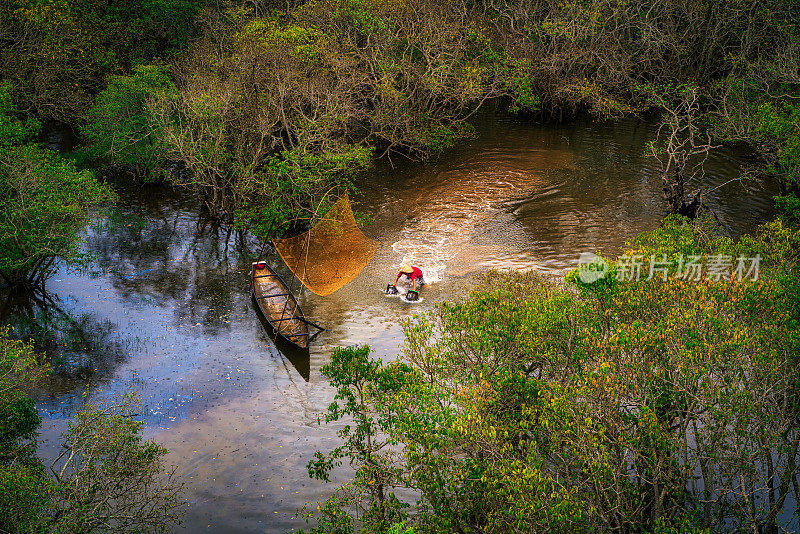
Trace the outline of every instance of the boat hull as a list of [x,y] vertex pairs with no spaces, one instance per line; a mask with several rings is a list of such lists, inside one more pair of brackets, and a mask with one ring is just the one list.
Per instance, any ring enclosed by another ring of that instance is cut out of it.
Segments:
[[276,273],[264,262],[254,262],[251,268],[250,288],[252,296],[257,308],[264,318],[274,330],[275,334],[299,349],[307,350],[309,341],[308,325],[302,312],[295,298],[282,278]]

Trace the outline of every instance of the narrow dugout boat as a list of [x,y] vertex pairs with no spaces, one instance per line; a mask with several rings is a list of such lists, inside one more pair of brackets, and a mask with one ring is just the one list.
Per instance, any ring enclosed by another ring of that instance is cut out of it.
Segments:
[[308,349],[309,339],[309,326],[317,326],[306,320],[293,294],[280,276],[276,273],[264,262],[253,262],[251,272],[251,281],[250,285],[253,298],[266,321],[270,324],[277,334],[293,345],[303,350]]
[[[316,295],[323,296],[331,294],[355,278],[371,260],[380,243],[365,236],[356,223],[346,191],[314,225],[304,233],[287,239],[273,239],[274,248],[294,275],[291,280],[293,285],[295,278]],[[278,274],[262,260],[252,264],[250,285],[253,298],[264,319],[274,328],[276,334],[300,349],[307,350],[309,345],[309,326],[323,332],[322,327],[306,319],[292,293],[293,286],[285,283]]]

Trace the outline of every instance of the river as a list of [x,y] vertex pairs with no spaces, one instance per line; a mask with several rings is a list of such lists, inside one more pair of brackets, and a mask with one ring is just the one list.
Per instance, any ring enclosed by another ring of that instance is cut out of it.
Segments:
[[[479,122],[477,138],[464,142],[433,163],[381,162],[357,181],[362,194],[354,198],[354,207],[375,221],[363,231],[382,244],[371,263],[353,282],[326,298],[301,290],[299,300],[308,316],[328,328],[312,344],[309,356],[280,352],[257,318],[248,295],[248,270],[260,247],[199,223],[195,201],[166,186],[141,189],[121,179],[114,182],[121,199],[112,217],[94,223],[85,231],[84,246],[95,258],[87,269],[61,269],[48,284],[50,314],[71,318],[53,322],[53,350],[61,356],[58,371],[36,395],[43,420],[41,455],[51,457],[69,418],[84,401],[135,389],[143,400],[144,435],[170,449],[167,460],[185,482],[190,505],[185,521],[186,532],[281,532],[301,528],[305,524],[294,513],[305,502],[322,501],[335,486],[309,480],[305,466],[315,450],[335,447],[337,426],[318,426],[317,417],[332,400],[333,391],[319,372],[334,346],[369,343],[380,358],[393,359],[402,352],[401,321],[444,300],[464,297],[475,283],[477,273],[491,268],[534,269],[558,274],[574,266],[581,251],[614,252],[637,233],[657,227],[664,211],[658,175],[645,147],[656,131],[652,124],[632,120],[610,123],[581,122],[562,126],[540,126],[493,118]],[[746,184],[735,182],[712,193],[708,200],[726,231],[735,236],[750,231],[773,214],[771,197],[777,193],[777,184],[752,181]],[[381,293],[404,258],[423,268],[431,284],[422,291],[422,302],[412,305]],[[737,151],[716,150],[706,163],[706,186],[713,187],[737,176],[747,162]],[[266,253],[266,260],[287,274],[278,257]],[[337,481],[347,479],[347,469],[336,471]]]

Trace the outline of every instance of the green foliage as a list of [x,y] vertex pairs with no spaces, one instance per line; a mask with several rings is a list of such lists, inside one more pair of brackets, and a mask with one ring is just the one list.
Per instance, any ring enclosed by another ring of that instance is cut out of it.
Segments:
[[13,82],[18,99],[42,116],[77,124],[92,104],[93,96],[103,88],[108,76],[127,71],[135,64],[151,62],[159,58],[169,59],[186,46],[194,31],[193,19],[206,4],[205,0],[130,0],[120,1],[9,0],[0,7],[0,26],[6,29],[0,36],[0,74]]
[[48,505],[53,486],[51,480],[45,475],[43,467],[35,468],[19,466],[0,466],[0,527],[4,532],[15,533],[23,533],[46,532],[48,521]]
[[92,172],[79,170],[74,164],[49,151],[29,142],[38,130],[39,124],[32,120],[21,121],[15,117],[7,85],[0,85],[0,276],[10,285],[37,283],[46,279],[56,259],[74,260],[77,254],[78,234],[84,227],[93,211],[115,198],[109,187],[97,181]]
[[0,333],[0,529],[6,532],[35,532],[43,524],[48,492],[52,490],[52,485],[44,473],[44,467],[36,456],[36,440],[41,420],[32,400],[24,394],[23,388],[29,387],[44,371],[37,363],[31,344],[9,339],[7,330]]
[[324,34],[312,26],[308,27],[292,24],[282,23],[280,19],[274,18],[254,19],[247,23],[237,37],[243,45],[253,41],[257,42],[259,46],[264,48],[277,47],[284,49],[294,58],[307,62],[312,62],[316,60],[325,60],[325,48],[328,44]]
[[536,87],[534,81],[531,76],[531,64],[529,60],[519,59],[507,59],[506,64],[507,74],[506,83],[510,95],[512,99],[512,103],[509,107],[510,113],[531,112],[536,112],[541,110],[541,101],[540,97],[536,91]]
[[164,148],[160,137],[155,130],[155,126],[146,105],[146,100],[157,91],[174,92],[175,88],[164,65],[136,65],[131,76],[115,76],[111,77],[106,88],[97,97],[93,105],[88,112],[88,124],[84,127],[83,132],[88,144],[86,151],[89,157],[100,159],[114,166],[131,169],[137,175],[148,181],[157,178],[156,174],[164,160]]
[[0,83],[0,150],[13,146],[27,143],[35,137],[39,132],[41,128],[41,124],[32,118],[28,118],[23,121],[16,118],[14,115],[16,111],[12,101],[11,86],[7,81]]
[[[23,397],[18,397],[13,400],[6,400],[0,410],[0,420],[2,424],[0,428],[0,462],[7,463],[13,459],[17,460],[21,457],[29,458],[33,456],[34,442],[41,420],[31,399]],[[21,440],[26,440],[27,445],[18,445]]]
[[0,273],[10,285],[38,282],[45,279],[56,259],[73,260],[77,257],[79,232],[84,228],[93,211],[112,201],[115,197],[109,187],[99,182],[90,171],[79,171],[72,163],[34,145],[14,146],[0,151]]
[[347,510],[349,506],[350,501],[347,496],[342,496],[334,495],[323,503],[319,504],[314,512],[309,505],[305,505],[298,513],[308,523],[316,523],[310,530],[308,534],[353,534],[355,531],[355,523],[353,518]]
[[248,228],[253,234],[266,239],[277,232],[287,223],[297,226],[313,222],[314,214],[320,218],[337,198],[336,191],[355,191],[351,179],[356,172],[371,165],[372,149],[354,145],[338,147],[325,153],[304,152],[300,150],[286,151],[271,158],[261,170],[248,180],[243,180],[242,206],[235,212],[234,224]]
[[3,330],[0,334],[0,465],[37,465],[38,461],[35,457],[35,441],[41,419],[32,401],[20,390],[33,381],[41,372],[34,355],[32,345],[8,339],[8,332]]
[[795,226],[800,225],[800,196],[789,194],[787,195],[781,195],[775,198],[776,203],[776,207],[782,215],[787,221],[789,223]]
[[770,102],[761,104],[758,109],[757,119],[758,123],[756,131],[760,137],[773,140],[776,147],[776,160],[773,168],[774,172],[781,174],[789,187],[795,191],[800,191],[800,134],[797,127],[800,122],[800,103],[784,100],[774,103]]

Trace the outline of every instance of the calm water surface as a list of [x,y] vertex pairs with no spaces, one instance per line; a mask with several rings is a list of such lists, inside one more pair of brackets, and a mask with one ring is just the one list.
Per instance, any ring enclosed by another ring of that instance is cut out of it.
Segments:
[[[656,227],[663,214],[658,175],[644,151],[655,130],[650,124],[633,121],[611,124],[582,123],[561,127],[542,127],[492,120],[479,127],[479,135],[431,164],[380,164],[363,178],[356,208],[375,218],[365,233],[383,243],[372,262],[355,281],[325,298],[301,290],[300,301],[307,315],[329,328],[313,342],[309,357],[280,351],[258,320],[246,289],[249,265],[259,254],[259,246],[201,225],[193,200],[167,188],[138,189],[118,182],[121,202],[114,216],[87,229],[85,247],[98,258],[87,273],[62,269],[48,285],[53,308],[70,328],[71,347],[60,347],[64,368],[37,396],[44,422],[42,455],[53,455],[68,417],[84,402],[83,393],[94,399],[135,388],[142,398],[145,435],[171,450],[168,460],[185,480],[191,505],[185,522],[186,532],[280,532],[304,526],[294,513],[305,501],[321,501],[335,487],[309,480],[305,466],[315,450],[333,448],[337,426],[318,426],[317,417],[332,399],[333,391],[319,374],[333,346],[369,343],[380,357],[391,360],[402,352],[400,321],[445,299],[459,299],[473,286],[476,273],[493,267],[560,272],[573,266],[582,250],[614,252],[636,233]],[[770,199],[777,191],[772,183],[735,183],[713,193],[709,202],[732,236],[747,232],[772,214]],[[411,305],[381,293],[404,258],[422,267],[432,284],[424,290],[422,303]],[[744,162],[732,151],[719,151],[708,160],[706,181],[713,186],[738,175]],[[265,252],[270,263],[286,274],[278,258]],[[340,482],[349,476],[344,468],[337,473]]]

